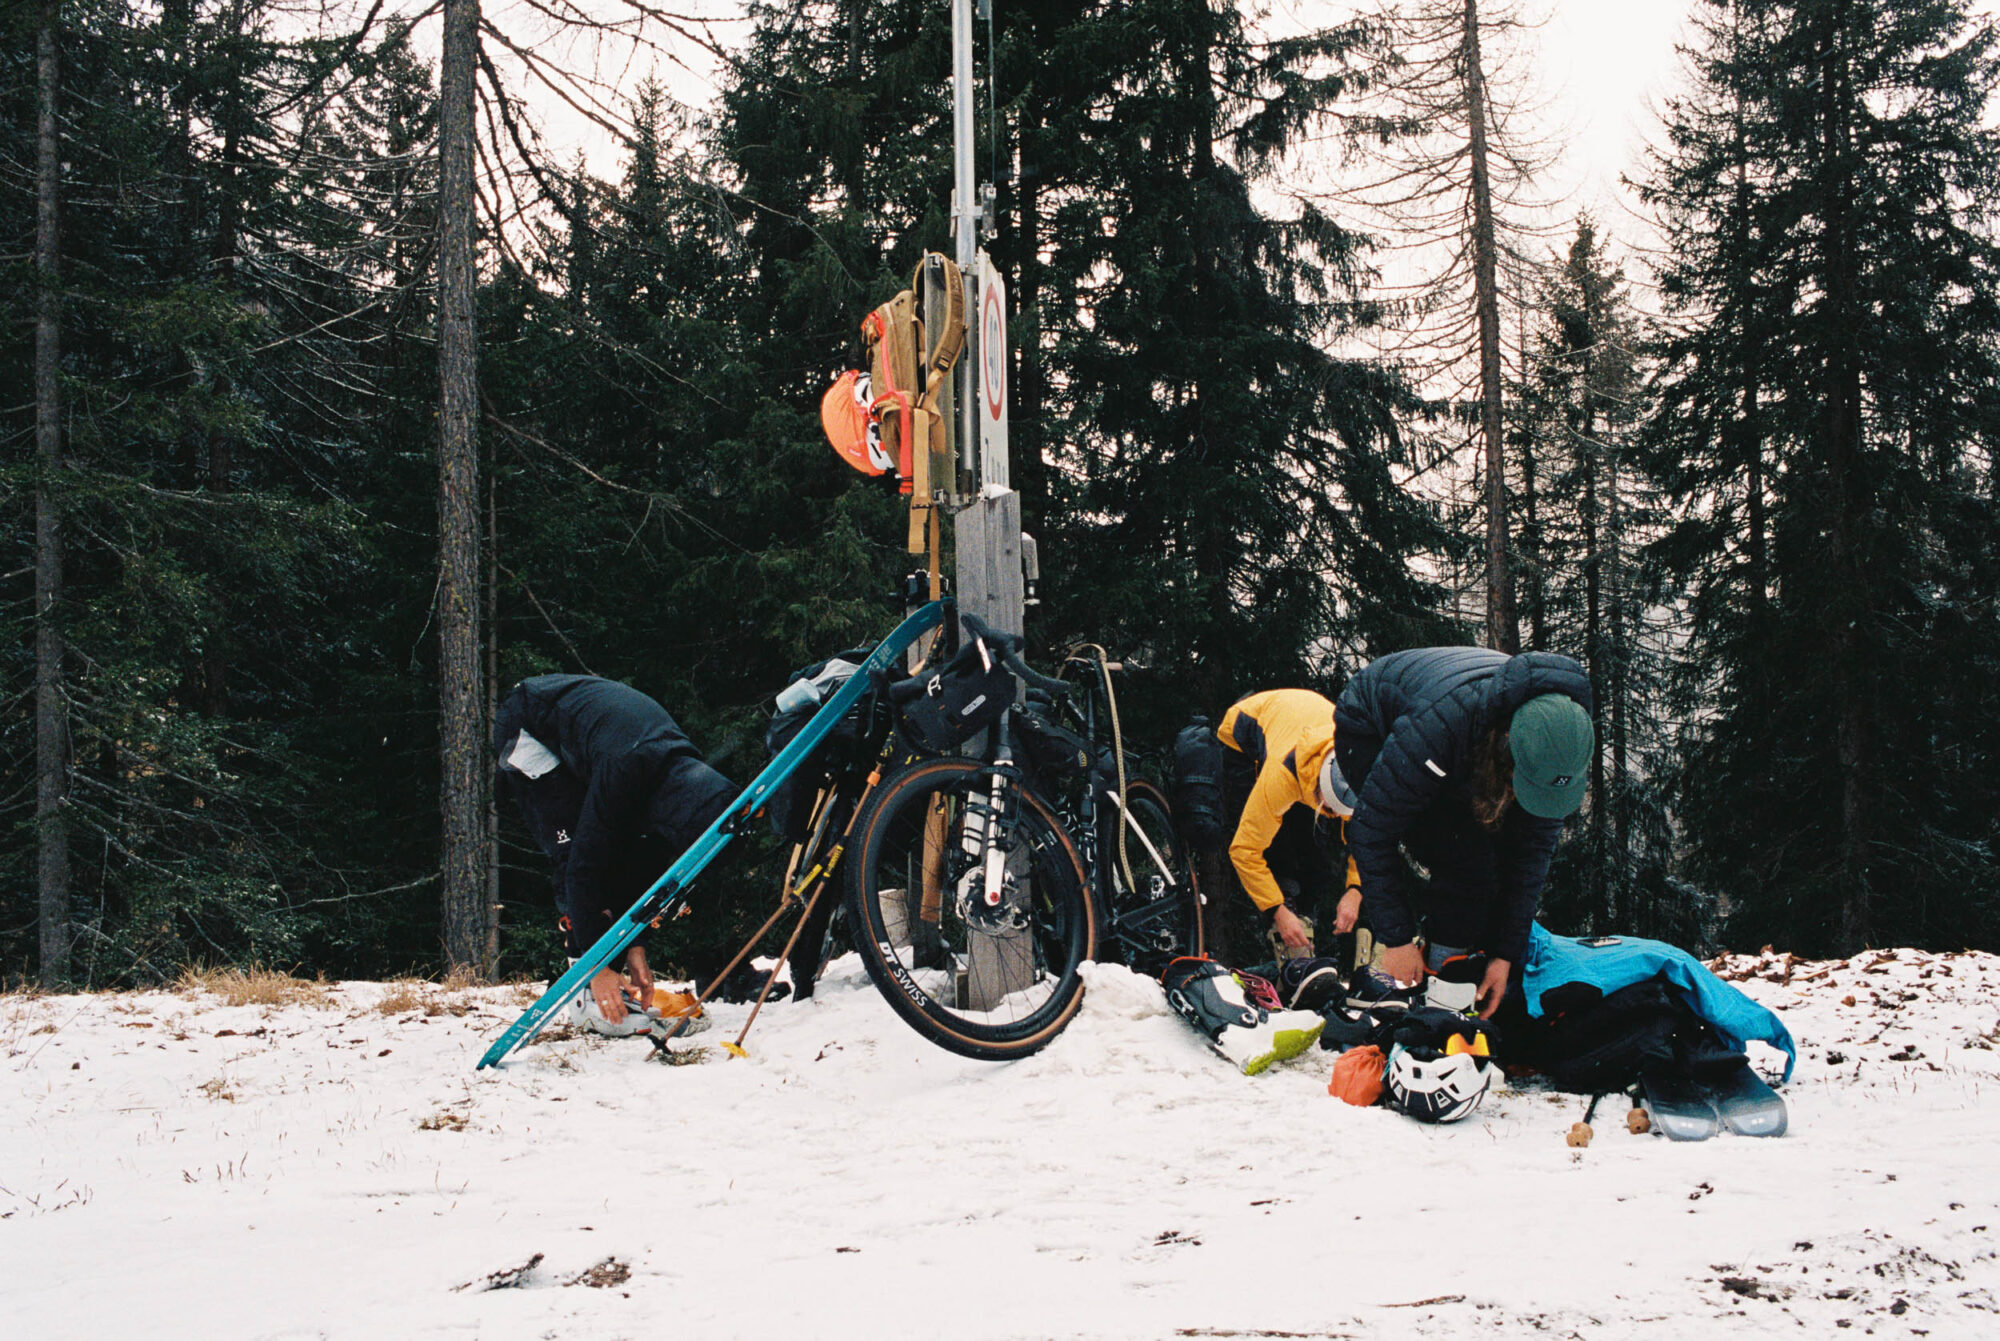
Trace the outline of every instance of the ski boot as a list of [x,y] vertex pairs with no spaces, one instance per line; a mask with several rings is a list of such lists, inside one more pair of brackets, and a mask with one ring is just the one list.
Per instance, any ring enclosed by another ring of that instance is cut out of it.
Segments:
[[1425,983],[1424,1004],[1469,1015],[1476,1009],[1478,989],[1487,969],[1488,957],[1483,953],[1431,945],[1425,955],[1430,974]]
[[1288,1009],[1318,1012],[1344,995],[1343,975],[1338,961],[1329,957],[1290,958],[1277,965],[1273,981],[1280,996]]
[[1243,982],[1227,969],[1207,959],[1179,958],[1171,962],[1161,979],[1172,1007],[1210,1042],[1211,1046],[1246,1075],[1260,1074],[1277,1061],[1299,1056],[1314,1044],[1326,1022],[1314,1012],[1274,1009],[1253,1003]]

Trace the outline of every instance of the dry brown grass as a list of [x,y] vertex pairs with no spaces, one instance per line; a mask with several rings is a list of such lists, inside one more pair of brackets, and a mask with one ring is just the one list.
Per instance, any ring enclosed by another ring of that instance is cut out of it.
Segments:
[[429,1000],[425,990],[427,984],[418,979],[402,978],[390,982],[384,994],[375,1005],[373,1009],[382,1014],[388,1015],[426,1009]]
[[701,1064],[710,1058],[711,1051],[710,1047],[697,1045],[676,1050],[670,1049],[653,1053],[650,1059],[666,1065],[676,1067]]
[[183,971],[174,989],[185,996],[206,993],[220,998],[223,1004],[231,1006],[259,1005],[270,1006],[300,1005],[321,1009],[333,1008],[336,1004],[324,979],[305,980],[274,970],[256,968],[191,968]]
[[468,1119],[464,1114],[448,1111],[441,1111],[418,1123],[419,1130],[430,1131],[464,1131],[468,1124]]
[[197,1087],[199,1091],[212,1100],[220,1102],[236,1102],[236,1095],[224,1076],[218,1076]]
[[466,996],[468,986],[477,984],[476,977],[455,972],[441,984],[414,977],[393,979],[372,1009],[382,1014],[389,1015],[418,1011],[430,1018],[444,1015],[465,1016],[477,1004]]

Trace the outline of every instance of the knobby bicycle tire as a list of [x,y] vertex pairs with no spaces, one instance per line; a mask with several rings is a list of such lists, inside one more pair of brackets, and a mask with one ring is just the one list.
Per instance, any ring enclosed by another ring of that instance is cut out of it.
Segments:
[[989,786],[995,767],[977,760],[942,758],[916,764],[883,783],[859,823],[849,867],[848,929],[871,979],[899,1016],[926,1039],[956,1054],[986,1060],[1018,1059],[1042,1048],[1062,1030],[1080,1007],[1084,986],[1079,967],[1095,953],[1098,926],[1083,867],[1073,844],[1048,805],[1016,776],[1005,780],[1017,818],[1007,869],[1014,904],[1026,915],[1027,929],[1011,937],[987,937],[967,926],[955,906],[953,885],[971,864],[961,850],[966,798]]

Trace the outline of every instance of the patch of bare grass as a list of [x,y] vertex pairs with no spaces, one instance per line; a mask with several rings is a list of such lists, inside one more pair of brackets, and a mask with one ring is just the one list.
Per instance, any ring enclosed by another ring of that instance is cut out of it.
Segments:
[[395,979],[388,984],[383,996],[375,1004],[374,1009],[381,1014],[390,1015],[425,1009],[429,1001],[425,988],[427,984],[416,978]]
[[418,1125],[420,1131],[464,1131],[468,1124],[468,1119],[464,1114],[448,1111],[440,1111],[423,1120]]
[[219,1102],[235,1102],[237,1096],[224,1076],[219,1075],[197,1087],[198,1091],[210,1099]]
[[582,1285],[592,1288],[612,1288],[626,1283],[631,1275],[630,1265],[611,1255],[565,1283],[566,1286]]
[[329,1009],[336,1005],[324,979],[306,980],[276,970],[232,968],[191,968],[183,971],[174,988],[183,995],[207,994],[215,996],[228,1006],[262,1005],[267,1006],[301,1005],[319,1009]]
[[693,1046],[680,1049],[671,1049],[656,1051],[651,1059],[666,1065],[675,1067],[701,1064],[708,1060],[712,1050],[706,1046]]

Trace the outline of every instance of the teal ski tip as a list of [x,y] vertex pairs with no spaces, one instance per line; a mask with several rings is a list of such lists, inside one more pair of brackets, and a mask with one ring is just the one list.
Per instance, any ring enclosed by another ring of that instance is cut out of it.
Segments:
[[908,615],[868,656],[863,667],[823,703],[807,724],[615,924],[491,1045],[476,1065],[475,1072],[495,1066],[536,1035],[553,1012],[579,992],[590,978],[624,951],[654,918],[670,915],[683,901],[688,887],[732,839],[737,821],[750,813],[805,760],[871,686],[868,671],[892,669],[917,638],[942,624],[950,603],[935,600]]

